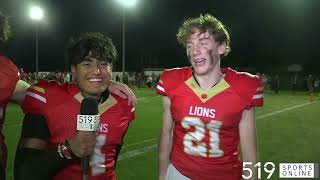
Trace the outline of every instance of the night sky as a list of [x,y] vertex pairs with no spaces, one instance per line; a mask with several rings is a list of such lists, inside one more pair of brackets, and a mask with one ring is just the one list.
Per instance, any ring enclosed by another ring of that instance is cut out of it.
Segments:
[[[231,54],[222,60],[222,66],[255,68],[260,71],[269,71],[277,67],[284,67],[291,64],[302,64],[305,70],[319,73],[320,59],[319,43],[320,39],[320,0],[219,0],[139,0],[135,7],[126,10],[126,69],[133,71],[141,70],[141,68],[167,68],[188,65],[184,49],[176,41],[175,35],[183,20],[188,17],[196,17],[202,14],[211,13],[227,25],[231,33]],[[114,71],[121,71],[122,35],[122,8],[116,0],[48,0],[38,1],[45,11],[45,19],[39,25],[39,71],[51,71],[69,69],[66,65],[64,49],[69,38],[76,37],[82,32],[100,32],[111,37],[119,52],[119,56]],[[0,0],[0,10],[10,16],[13,33],[13,38],[6,44],[0,46],[0,53],[10,57],[19,67],[23,67],[27,71],[35,71],[35,23],[30,20],[28,14],[29,7],[33,1],[19,0]]]

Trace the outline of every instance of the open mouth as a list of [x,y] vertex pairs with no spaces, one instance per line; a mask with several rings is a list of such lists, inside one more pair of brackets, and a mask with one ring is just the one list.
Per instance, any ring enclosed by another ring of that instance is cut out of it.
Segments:
[[203,58],[197,58],[199,59],[194,59],[193,62],[195,65],[202,65],[205,61],[205,59]]
[[88,79],[90,83],[95,83],[95,84],[103,82],[102,81],[102,79],[100,78],[90,78]]

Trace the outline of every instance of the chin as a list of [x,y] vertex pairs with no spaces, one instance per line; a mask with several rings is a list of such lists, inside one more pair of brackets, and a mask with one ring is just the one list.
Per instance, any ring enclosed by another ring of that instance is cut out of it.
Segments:
[[92,97],[97,97],[102,93],[98,92],[91,92],[87,94],[90,95]]
[[203,75],[207,74],[208,71],[201,68],[196,69],[198,68],[194,68],[194,70],[195,74],[199,75]]
[[91,89],[88,93],[93,96],[98,96],[105,90],[99,89]]
[[199,76],[203,76],[207,74],[206,72],[202,72],[198,73],[194,73]]

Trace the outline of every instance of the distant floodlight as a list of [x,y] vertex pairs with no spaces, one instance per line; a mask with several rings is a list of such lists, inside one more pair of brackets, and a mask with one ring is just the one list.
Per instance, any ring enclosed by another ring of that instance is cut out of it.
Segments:
[[125,12],[127,7],[131,7],[135,5],[137,1],[138,0],[117,0],[122,6],[122,19],[123,17],[122,24],[122,42],[123,40],[122,45],[122,74],[124,78],[125,72]]
[[39,21],[43,18],[44,14],[42,9],[38,6],[32,6],[30,9],[29,16],[32,20],[36,21],[35,26],[36,32],[35,30],[36,51],[35,50],[36,56],[36,71],[35,71],[38,76],[39,69],[39,65],[38,64],[39,60],[38,55],[39,57],[38,52],[38,47],[39,42],[38,37]]
[[30,9],[30,18],[34,20],[41,20],[43,17],[43,11],[40,7],[36,6],[32,7]]
[[117,0],[117,1],[126,7],[131,7],[135,5],[137,1],[138,0]]

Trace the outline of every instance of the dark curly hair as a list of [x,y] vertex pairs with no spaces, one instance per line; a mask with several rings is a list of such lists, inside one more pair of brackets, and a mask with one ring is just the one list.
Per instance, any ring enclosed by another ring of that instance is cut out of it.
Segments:
[[67,49],[67,58],[70,65],[74,65],[78,64],[82,62],[86,59],[91,57],[97,59],[101,61],[106,61],[110,63],[114,63],[116,61],[117,57],[117,51],[110,38],[100,33],[96,32],[91,32],[89,33],[85,33],[81,34],[79,38],[75,41],[71,41],[68,46]]
[[204,16],[200,14],[200,17],[194,18],[190,18],[184,21],[184,22],[180,28],[179,27],[178,32],[176,35],[178,42],[184,46],[185,46],[187,41],[192,34],[197,30],[198,30],[202,33],[206,32],[207,31],[211,34],[212,34],[215,41],[221,44],[222,43],[226,43],[226,51],[224,55],[224,56],[228,54],[230,51],[230,35],[225,25],[220,21],[213,16],[209,14],[205,14]]

